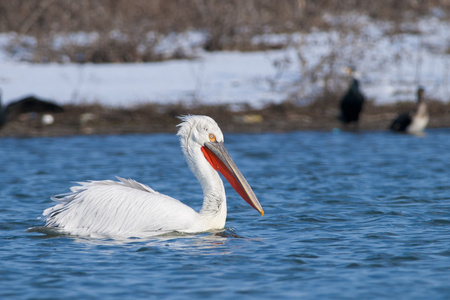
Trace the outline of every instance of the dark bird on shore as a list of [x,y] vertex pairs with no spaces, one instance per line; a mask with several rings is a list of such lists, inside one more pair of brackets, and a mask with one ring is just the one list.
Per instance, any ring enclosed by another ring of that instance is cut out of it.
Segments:
[[421,134],[427,125],[429,120],[429,115],[426,102],[424,99],[424,88],[419,86],[417,93],[417,106],[413,111],[406,113],[399,114],[392,122],[390,128],[393,131],[412,134]]
[[2,92],[0,89],[0,128],[10,121],[15,119],[20,114],[33,112],[38,113],[56,113],[64,111],[62,107],[52,102],[40,99],[34,96],[29,96],[19,100],[10,103],[5,107],[2,106]]
[[362,110],[365,98],[359,88],[359,82],[355,75],[355,69],[351,67],[347,67],[346,71],[351,77],[351,82],[348,90],[342,98],[340,102],[340,114],[339,118],[344,125],[355,124],[355,127],[357,127],[359,119],[360,114]]

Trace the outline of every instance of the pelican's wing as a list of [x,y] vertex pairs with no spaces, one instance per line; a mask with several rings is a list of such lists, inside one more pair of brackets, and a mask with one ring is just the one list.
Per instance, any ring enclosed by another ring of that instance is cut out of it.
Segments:
[[93,233],[111,235],[141,235],[147,232],[167,232],[181,230],[191,227],[199,215],[193,209],[175,199],[157,192],[145,185],[129,179],[119,178],[119,182],[110,180],[85,182],[71,188],[71,192],[51,198],[61,203],[43,211],[43,215],[46,221],[46,226],[59,228],[68,233],[79,235],[88,235]]

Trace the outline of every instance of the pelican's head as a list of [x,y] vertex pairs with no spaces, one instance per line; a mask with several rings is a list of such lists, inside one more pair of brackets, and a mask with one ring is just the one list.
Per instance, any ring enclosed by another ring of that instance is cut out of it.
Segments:
[[177,134],[180,138],[180,141],[183,151],[188,159],[188,163],[194,172],[196,167],[194,158],[198,153],[202,153],[200,160],[203,159],[214,169],[222,174],[241,197],[254,208],[262,214],[263,216],[264,212],[256,196],[244,177],[234,163],[223,144],[224,140],[223,134],[216,122],[211,118],[207,116],[195,116],[190,115],[179,117],[183,122],[178,125],[180,128]]
[[188,153],[192,151],[191,147],[200,147],[204,146],[206,142],[211,142],[211,139],[215,139],[215,141],[223,143],[224,139],[223,135],[219,127],[215,121],[211,118],[207,116],[187,115],[189,116],[185,116],[179,117],[183,122],[177,126],[181,127],[180,128],[177,134],[180,138],[181,145],[184,151]]

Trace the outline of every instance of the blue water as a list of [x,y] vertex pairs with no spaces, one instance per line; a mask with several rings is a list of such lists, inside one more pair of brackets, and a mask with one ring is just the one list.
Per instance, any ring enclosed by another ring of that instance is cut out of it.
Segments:
[[113,179],[116,175],[140,181],[161,192],[177,198],[197,209],[201,206],[202,193],[199,185],[186,166],[176,136],[169,134],[15,139],[7,138],[0,139],[0,299],[7,299],[239,299],[450,299],[450,129],[427,130],[427,135],[421,138],[384,132],[339,133],[325,132],[299,132],[280,134],[225,134],[225,143],[232,157],[253,188],[265,211],[263,218],[242,200],[227,183],[228,219],[224,232],[124,240],[101,239],[48,235],[26,230],[44,224],[38,218],[44,209],[52,205],[51,195],[67,192],[73,182],[91,179]]

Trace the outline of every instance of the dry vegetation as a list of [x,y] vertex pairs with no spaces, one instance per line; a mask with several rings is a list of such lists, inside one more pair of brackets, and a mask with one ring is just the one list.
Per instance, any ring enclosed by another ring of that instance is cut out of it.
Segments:
[[[264,34],[279,33],[307,33],[317,29],[323,31],[338,30],[340,38],[334,42],[333,50],[315,65],[308,66],[302,48],[302,40],[298,42],[299,71],[304,79],[303,85],[312,84],[319,79],[317,73],[325,83],[323,95],[317,95],[312,104],[299,106],[295,95],[285,103],[278,105],[271,105],[259,110],[248,108],[235,112],[226,106],[212,107],[208,106],[186,107],[181,104],[164,106],[151,104],[128,109],[109,108],[96,105],[82,106],[65,106],[66,112],[56,116],[56,123],[45,128],[35,119],[22,119],[9,124],[0,132],[2,136],[21,135],[57,135],[94,133],[166,132],[175,130],[175,116],[188,113],[198,113],[211,115],[223,126],[225,131],[277,131],[307,129],[320,129],[327,130],[338,127],[336,103],[343,90],[342,79],[332,66],[348,57],[355,58],[357,54],[343,47],[342,42],[350,36],[365,41],[368,37],[361,32],[358,23],[332,23],[326,16],[352,12],[368,16],[372,20],[389,21],[392,26],[386,34],[393,35],[404,32],[403,23],[414,21],[438,8],[445,13],[446,17],[450,17],[450,0],[388,0],[372,1],[350,0],[245,0],[177,0],[100,0],[96,1],[84,0],[16,0],[0,2],[0,32],[16,32],[18,37],[9,46],[9,51],[30,51],[27,59],[33,62],[75,62],[79,63],[140,62],[158,61],[168,59],[191,58],[192,54],[180,48],[168,53],[159,51],[157,45],[171,34],[181,34],[194,31],[203,33],[205,39],[197,46],[207,51],[232,50],[249,51],[279,48],[287,45],[268,43],[263,39],[256,43],[254,38]],[[370,102],[366,105],[361,124],[362,129],[385,129],[397,112],[411,109],[411,103],[400,103],[393,106],[374,106]],[[450,105],[432,101],[430,110],[433,116],[430,127],[449,126]],[[281,72],[288,61],[273,62]],[[77,33],[85,34],[81,42],[77,37]]]
[[[450,12],[450,0],[382,0],[378,1],[344,0],[283,0],[279,1],[265,0],[230,0],[224,1],[214,0],[151,0],[99,0],[95,1],[85,0],[74,1],[70,0],[17,0],[0,2],[0,32],[15,32],[20,36],[24,35],[35,38],[35,42],[28,43],[22,42],[23,47],[33,48],[31,60],[36,62],[47,61],[61,61],[105,63],[110,62],[130,62],[151,61],[190,56],[181,50],[172,52],[170,57],[154,48],[161,39],[171,33],[183,33],[187,31],[205,32],[206,38],[201,46],[208,51],[226,50],[254,50],[277,46],[278,45],[252,42],[252,38],[261,34],[278,33],[307,32],[315,28],[326,31],[337,24],[330,24],[323,15],[329,14],[334,15],[350,12],[362,13],[375,20],[388,20],[398,25],[399,31],[401,22],[406,20],[410,21],[427,14],[433,9],[437,7],[446,12]],[[88,33],[96,33],[93,39],[82,43],[69,37],[61,47],[55,46],[55,40],[63,36],[79,32]]]

